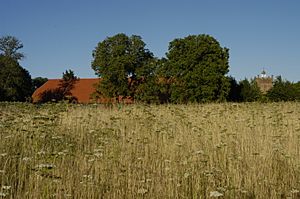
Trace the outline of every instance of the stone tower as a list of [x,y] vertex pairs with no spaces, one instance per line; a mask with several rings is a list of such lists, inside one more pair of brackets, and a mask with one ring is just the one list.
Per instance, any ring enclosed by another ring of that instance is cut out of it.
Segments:
[[266,94],[268,90],[270,90],[273,86],[273,76],[267,76],[266,72],[264,69],[259,76],[255,77],[255,80],[258,86],[263,94]]

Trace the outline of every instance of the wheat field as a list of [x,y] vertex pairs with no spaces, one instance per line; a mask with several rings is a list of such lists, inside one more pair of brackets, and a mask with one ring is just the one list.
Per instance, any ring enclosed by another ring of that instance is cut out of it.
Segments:
[[253,103],[235,104],[231,103],[176,105],[139,105],[117,106],[54,104],[36,105],[21,103],[0,103],[0,198],[38,198],[160,198],[235,198],[240,199],[245,198],[300,198],[300,103]]

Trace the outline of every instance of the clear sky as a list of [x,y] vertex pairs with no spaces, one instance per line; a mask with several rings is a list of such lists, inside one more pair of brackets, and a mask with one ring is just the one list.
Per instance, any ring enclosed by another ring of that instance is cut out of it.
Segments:
[[98,42],[102,41],[107,37],[120,33],[140,35],[150,51],[157,57],[164,57],[168,49],[169,42],[176,38],[181,38],[193,34],[208,34],[216,38],[222,46],[230,49],[230,74],[238,80],[253,77],[265,69],[269,75],[282,75],[282,77],[291,81],[300,81],[300,0],[294,0],[43,0],[1,0],[0,15],[0,36],[11,35],[17,37],[24,45],[22,51],[26,57],[20,64],[27,69],[33,77],[60,78],[65,70],[72,69],[79,78],[96,77],[91,67],[92,53]]

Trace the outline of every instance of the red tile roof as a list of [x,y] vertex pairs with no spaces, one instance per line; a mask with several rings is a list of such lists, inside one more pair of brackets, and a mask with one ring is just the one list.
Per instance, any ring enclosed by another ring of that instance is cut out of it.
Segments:
[[[71,95],[76,98],[77,98],[78,103],[90,103],[92,102],[91,95],[93,93],[96,91],[95,86],[99,81],[99,78],[91,78],[89,79],[79,79],[74,85],[74,86],[71,91]],[[47,81],[47,82],[37,89],[35,91],[32,96],[33,103],[39,102],[41,99],[42,94],[46,91],[53,90],[57,88],[59,88],[60,80],[61,79],[51,79]]]

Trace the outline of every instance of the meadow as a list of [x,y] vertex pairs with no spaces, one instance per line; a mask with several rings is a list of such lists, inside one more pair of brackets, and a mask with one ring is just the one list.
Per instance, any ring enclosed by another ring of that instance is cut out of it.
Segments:
[[236,198],[240,199],[247,198],[300,198],[300,103],[250,103],[236,104],[232,103],[177,105],[140,105],[116,106],[57,104],[34,105],[23,103],[0,103],[0,198],[31,198],[158,198]]

